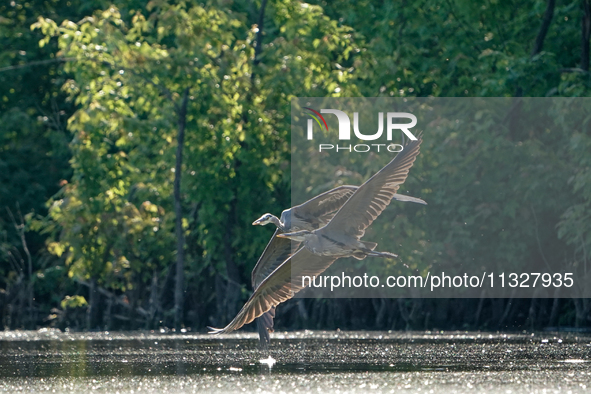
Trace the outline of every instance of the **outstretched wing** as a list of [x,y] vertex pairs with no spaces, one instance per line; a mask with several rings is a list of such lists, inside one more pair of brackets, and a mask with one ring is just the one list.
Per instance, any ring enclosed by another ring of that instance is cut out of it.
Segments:
[[[307,229],[312,230],[328,222],[332,216],[354,192],[358,188],[355,186],[341,186],[330,190],[315,197],[300,205],[291,208],[289,214],[292,214],[298,218],[300,223],[310,225]],[[265,278],[281,264],[288,259],[291,254],[299,247],[300,244],[285,238],[280,238],[276,236],[281,230],[277,229],[254,268],[251,277],[252,285],[255,290]],[[274,307],[270,312],[265,313],[257,322],[260,338],[262,342],[268,343],[269,339],[269,332],[273,330]]]
[[[296,250],[300,244],[285,238],[280,238],[275,236],[282,231],[277,228],[254,268],[251,275],[252,284],[254,291],[260,285],[262,281],[274,271],[280,265],[289,258],[293,250]],[[273,332],[275,312],[275,307],[274,307],[257,319],[257,325],[261,342],[265,347],[270,341],[270,337],[269,332]]]
[[225,328],[219,329],[209,327],[211,334],[227,333],[238,329],[251,322],[256,318],[271,310],[274,307],[290,299],[298,292],[304,288],[302,280],[302,276],[317,276],[326,270],[336,259],[335,257],[314,255],[305,248],[301,248],[261,282],[249,299],[234,319]]
[[[252,285],[255,290],[260,285],[262,281],[281,265],[298,248],[300,244],[287,238],[280,238],[276,235],[282,231],[277,229],[270,240],[254,268],[251,277]],[[324,212],[324,214],[316,217],[321,217],[321,221],[326,223],[334,216],[336,212],[356,190],[357,186],[341,186],[324,193],[295,208],[296,210],[303,209],[305,215],[312,215]],[[273,332],[273,320],[275,316],[275,307],[272,307],[269,311],[264,313],[258,318],[257,323],[260,340],[264,343],[268,343],[270,339],[269,332]],[[392,197],[399,201],[407,201],[426,204],[423,200],[413,197],[397,194]],[[313,230],[312,226],[309,230]]]
[[277,237],[277,234],[283,232],[278,228],[273,235],[252,271],[251,278],[253,289],[256,289],[261,282],[282,263],[289,258],[293,251],[295,251],[300,244],[289,239]]
[[318,231],[323,232],[329,232],[336,231],[360,238],[364,235],[366,229],[382,212],[389,204],[401,184],[403,184],[419,152],[422,137],[420,135],[418,140],[407,143],[402,151],[389,163],[362,185],[358,189],[345,203],[329,223]]
[[[358,188],[357,186],[345,185],[332,189],[317,196],[309,200],[304,203],[291,208],[291,214],[303,221],[308,223],[319,224],[319,218],[339,210],[343,205]],[[312,224],[311,227],[305,229],[312,230],[316,227]]]

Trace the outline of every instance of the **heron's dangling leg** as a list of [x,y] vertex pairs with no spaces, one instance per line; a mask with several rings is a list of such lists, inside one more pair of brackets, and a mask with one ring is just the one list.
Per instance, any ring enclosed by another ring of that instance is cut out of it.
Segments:
[[258,318],[256,319],[259,336],[259,346],[264,350],[268,349],[270,341],[270,333],[274,331],[274,327],[275,307],[273,306],[270,310]]
[[259,334],[259,347],[264,350],[268,349],[268,347],[270,340],[270,336],[269,332],[259,317],[257,320],[257,326]]
[[393,258],[397,258],[399,256],[397,255],[392,253],[386,252],[380,252],[372,251],[368,253],[368,256],[381,257]]

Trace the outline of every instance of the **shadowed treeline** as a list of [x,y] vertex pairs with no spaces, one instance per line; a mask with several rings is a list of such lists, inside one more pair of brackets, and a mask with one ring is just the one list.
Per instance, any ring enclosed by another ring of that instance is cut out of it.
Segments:
[[[290,205],[290,105],[293,97],[479,97],[584,97],[589,95],[589,2],[521,1],[511,4],[427,0],[403,4],[377,1],[304,3],[296,1],[214,2],[133,2],[16,0],[0,7],[0,168],[0,316],[7,329],[47,326],[80,329],[124,329],[226,325],[249,295],[250,272],[274,229],[254,227],[250,223],[266,211],[277,214]],[[558,130],[521,127],[510,115],[497,126],[485,123],[477,134],[426,129],[421,154],[401,191],[427,200],[429,207],[397,207],[390,219],[401,245],[395,252],[417,267],[488,257],[540,266],[559,264],[586,280],[591,248],[591,139],[587,116],[563,120],[557,113]],[[589,325],[590,299],[490,299],[484,293],[480,299],[389,299],[293,300],[278,308],[276,328],[398,329],[463,328],[515,329]],[[367,174],[353,174],[352,179],[363,183]]]

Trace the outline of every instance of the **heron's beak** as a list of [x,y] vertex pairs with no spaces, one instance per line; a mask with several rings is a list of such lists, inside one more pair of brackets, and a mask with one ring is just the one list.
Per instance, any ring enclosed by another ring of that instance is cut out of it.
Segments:
[[283,233],[277,234],[277,237],[283,238],[287,238],[292,240],[295,241],[303,242],[305,239],[305,234],[309,234],[309,232],[305,231],[297,231],[295,232],[287,233]]
[[260,218],[256,220],[251,224],[254,225],[260,225],[262,220],[260,219],[262,218]]

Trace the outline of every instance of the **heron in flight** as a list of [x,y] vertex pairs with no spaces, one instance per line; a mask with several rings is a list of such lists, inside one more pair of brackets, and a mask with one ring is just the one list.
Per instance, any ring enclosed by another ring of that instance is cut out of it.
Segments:
[[[284,231],[308,229],[312,230],[321,227],[327,223],[333,215],[357,189],[357,186],[340,186],[319,195],[299,205],[283,211],[280,219],[270,214],[266,214],[254,222],[253,225],[264,225],[272,222],[278,227],[266,247],[254,268],[251,277],[252,285],[255,290],[263,281],[269,275],[297,249],[300,244],[276,236]],[[273,331],[275,312],[275,305],[256,320],[261,345],[266,348],[270,340],[269,333]],[[294,218],[291,222],[292,213]]]
[[[422,139],[419,135],[418,140],[408,142],[397,156],[361,186],[357,188],[332,217],[328,223],[317,229],[305,229],[292,232],[282,232],[287,220],[282,213],[282,219],[273,219],[266,214],[252,224],[266,224],[270,221],[279,227],[256,266],[259,265],[269,247],[276,239],[295,240],[294,250],[299,246],[298,242],[303,242],[304,246],[289,256],[282,262],[273,261],[264,271],[272,270],[270,274],[265,274],[249,299],[237,315],[226,327],[219,329],[209,327],[211,334],[227,333],[238,329],[251,322],[256,318],[271,311],[271,330],[275,307],[291,298],[304,287],[302,278],[316,276],[322,273],[338,258],[350,256],[361,260],[368,256],[395,257],[392,253],[374,251],[377,244],[360,240],[366,229],[383,211],[394,197],[401,184],[403,184],[418,154]],[[292,250],[292,245],[287,245],[288,255]]]
[[[278,236],[284,232],[304,230],[313,230],[325,226],[335,214],[358,188],[358,186],[345,185],[327,191],[299,205],[283,211],[280,218],[267,212],[251,224],[256,225],[274,224],[277,228],[254,268],[251,277],[253,289],[257,288],[267,276],[273,272],[280,264],[290,257],[292,253],[298,249],[299,243]],[[266,347],[270,341],[269,333],[273,331],[275,312],[275,307],[272,308],[257,319],[257,325],[261,346]],[[393,197],[394,200],[427,204],[421,199],[396,193]]]

